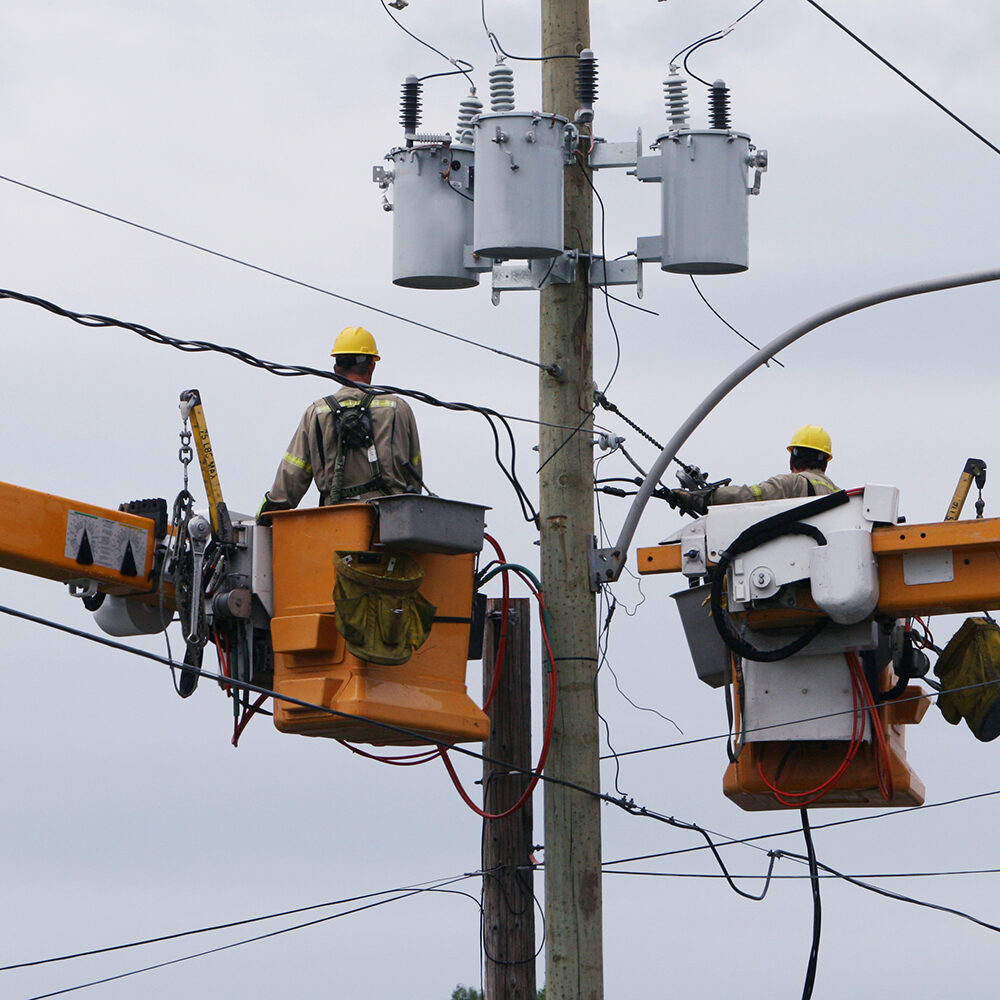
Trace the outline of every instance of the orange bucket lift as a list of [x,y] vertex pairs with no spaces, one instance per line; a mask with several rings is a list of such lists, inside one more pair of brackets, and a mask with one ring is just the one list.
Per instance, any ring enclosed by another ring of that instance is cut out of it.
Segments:
[[[401,746],[486,740],[489,730],[488,718],[468,696],[465,677],[473,612],[475,555],[482,543],[482,507],[434,498],[403,495],[372,501],[274,513],[272,530],[274,690],[278,693],[343,715],[275,699],[274,723],[280,731],[372,744]],[[335,624],[336,552],[387,551],[411,555],[424,574],[419,593],[436,608],[428,636],[404,664],[390,665],[367,661],[352,653]]]

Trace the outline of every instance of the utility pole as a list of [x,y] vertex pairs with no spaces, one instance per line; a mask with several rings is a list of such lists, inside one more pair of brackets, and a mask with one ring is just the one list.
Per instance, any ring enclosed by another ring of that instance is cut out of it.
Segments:
[[[591,299],[585,257],[576,283],[551,286],[541,292],[540,361],[560,365],[561,375],[540,374],[540,491],[542,584],[551,622],[549,636],[558,671],[557,715],[546,774],[595,791],[599,790],[599,737],[595,679],[597,663],[596,600],[590,588],[587,545],[594,521],[592,434],[593,381]],[[600,804],[596,797],[546,782],[544,801],[545,820],[546,1000],[603,1000],[602,908]],[[542,54],[548,56],[577,54],[590,46],[589,0],[541,0]],[[593,208],[591,191],[581,167],[571,164],[565,171],[565,244],[588,254],[592,248]],[[561,58],[542,62],[542,105],[544,110],[574,119],[576,60]],[[578,434],[564,429],[580,426]]]
[[[485,1000],[536,1000],[534,893],[531,854],[533,840],[532,803],[530,797],[523,807],[508,817],[484,820],[482,868],[485,873],[483,897],[486,963]],[[503,661],[492,704],[490,735],[484,747],[483,796],[485,812],[498,815],[514,807],[529,784],[532,765],[531,728],[531,660],[530,599],[510,599]],[[503,599],[488,600],[483,655],[484,704],[492,688],[502,620]],[[511,767],[499,767],[490,761],[503,761]]]

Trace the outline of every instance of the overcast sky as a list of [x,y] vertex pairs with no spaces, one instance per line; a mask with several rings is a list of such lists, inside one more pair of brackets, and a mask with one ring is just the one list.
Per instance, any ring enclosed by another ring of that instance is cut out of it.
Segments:
[[[535,369],[115,222],[10,183],[17,180],[295,278],[526,357],[537,357],[537,297],[514,292],[492,307],[488,289],[424,293],[391,285],[391,225],[370,171],[401,138],[397,102],[401,80],[450,68],[393,25],[378,1],[8,0],[0,17],[0,286],[148,326],[172,337],[218,341],[279,362],[324,366],[336,331],[357,322],[375,332],[385,381],[531,418],[538,413]],[[4,966],[476,871],[481,823],[458,799],[442,767],[386,768],[351,755],[334,743],[281,735],[258,719],[233,750],[229,702],[207,682],[186,702],[175,697],[166,668],[3,616],[3,696],[2,953]],[[725,40],[697,51],[690,68],[732,87],[733,124],[770,152],[770,166],[750,213],[750,271],[699,281],[711,303],[748,337],[761,343],[817,311],[879,287],[997,266],[997,155],[933,106],[802,0],[767,0]],[[997,467],[997,286],[990,285],[876,307],[817,331],[730,395],[681,452],[715,476],[749,482],[781,470],[791,430],[817,422],[832,432],[839,485],[897,484],[909,521],[941,519],[967,456]],[[0,301],[7,426],[0,480],[105,506],[180,490],[178,393],[201,389],[226,499],[234,510],[254,511],[305,405],[329,390],[320,380],[278,379],[220,356],[181,354],[119,330],[90,330],[27,305]],[[86,991],[96,997],[396,996],[445,1000],[457,982],[479,985],[478,906],[461,895],[422,895],[270,940]],[[778,881],[762,904],[739,899],[719,880],[614,874],[605,876],[606,995],[798,997],[812,933],[808,881]],[[915,999],[994,989],[996,937],[960,919],[826,881],[817,999],[892,987]],[[705,308],[687,279],[646,266],[644,314],[612,302],[622,361],[607,396],[658,440],[667,440],[696,403],[750,351]],[[830,0],[832,11],[981,133],[1000,144],[994,52],[1000,17],[994,4]],[[661,86],[672,53],[736,19],[750,4],[721,0],[593,0],[593,45],[601,64],[595,132],[616,142],[665,131]],[[607,663],[632,701],[674,718],[688,740],[725,732],[722,695],[696,681],[670,594],[679,580],[663,577],[619,583]],[[819,860],[852,875],[1000,868],[990,834],[1000,817],[997,797],[816,832]],[[624,758],[617,785],[640,804],[736,838],[796,828],[797,814],[747,815],[721,795],[725,745],[714,741]],[[417,405],[428,483],[436,493],[490,505],[489,526],[513,561],[538,565],[534,539],[492,457],[493,441],[482,418]],[[908,736],[909,758],[934,803],[997,790],[996,751],[932,711]],[[245,936],[234,931],[0,976],[0,993],[19,1000],[192,953]],[[493,57],[475,1],[412,0],[399,19],[442,51],[471,62],[482,93]],[[659,227],[658,191],[609,170],[595,178],[606,205],[607,256],[616,258]],[[884,879],[886,887],[1000,922],[995,875]],[[697,847],[698,837],[605,809],[603,857],[609,862]],[[605,668],[600,703],[617,751],[674,742],[676,729],[623,699]],[[0,573],[0,604],[92,629],[92,619],[55,583]],[[487,0],[488,23],[509,53],[539,54],[538,3]],[[459,76],[427,81],[424,129],[451,130],[467,83]],[[611,866],[617,871],[717,874],[701,851]],[[616,361],[614,338],[600,298],[595,299],[595,376],[604,386]],[[676,513],[649,507],[635,541],[652,545],[680,526]],[[518,472],[534,494],[535,428],[517,424]],[[519,108],[540,105],[537,63],[514,63]],[[766,854],[741,846],[724,852],[734,873],[760,875]],[[648,467],[656,452],[605,413],[636,459]],[[627,503],[606,496],[600,510],[615,535]],[[708,124],[701,87],[692,85],[693,125]],[[617,454],[599,465],[603,475],[631,474]],[[960,622],[939,618],[933,630],[942,645]],[[801,852],[801,835],[760,843]],[[816,811],[814,823],[860,815]],[[986,514],[1000,513],[991,477]],[[601,789],[616,790],[610,762]],[[778,874],[803,874],[786,860]]]

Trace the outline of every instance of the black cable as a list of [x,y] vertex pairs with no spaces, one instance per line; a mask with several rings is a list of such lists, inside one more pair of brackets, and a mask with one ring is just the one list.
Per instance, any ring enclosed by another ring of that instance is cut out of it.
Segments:
[[418,81],[422,83],[427,80],[432,79],[457,75],[467,75],[465,71],[460,69],[456,69],[454,70],[428,74],[418,77]]
[[706,86],[712,86],[707,81],[703,80],[691,71],[687,64],[687,59],[697,49],[705,45],[720,40],[728,35],[735,27],[741,21],[759,7],[765,0],[758,0],[753,5],[728,26],[726,28],[715,31],[678,51],[670,61],[671,66],[676,63],[677,59],[684,54],[684,70]]
[[392,13],[384,0],[379,0],[386,13],[395,24],[411,38],[441,57],[456,67],[457,71],[465,75],[471,87],[475,88],[474,82],[468,71],[462,68],[459,63],[463,64],[470,70],[474,69],[473,65],[466,60],[454,59],[424,40],[405,27]]
[[0,175],[0,180],[117,222],[212,256],[321,294],[375,313],[491,352],[550,372],[552,367],[461,336],[353,298],[207,247],[74,200],[5,175]]
[[[617,603],[613,595],[611,597],[603,625],[598,637],[598,664],[593,677],[594,695],[594,702],[595,706],[599,705],[598,692],[598,683],[601,670],[607,663],[607,647],[610,635],[610,625]],[[619,796],[625,795],[620,786],[621,767],[620,762],[612,744],[611,729],[607,718],[597,709],[598,718],[605,728],[605,740],[614,763],[614,787]],[[603,607],[605,596],[602,590],[600,603]]]
[[[462,895],[471,899],[479,905],[479,901],[469,893],[443,888],[428,888],[409,891],[390,898],[331,915],[295,925],[177,958],[65,988],[30,997],[28,1000],[43,1000],[99,985],[127,978],[239,947],[331,921],[340,917],[350,915],[426,892],[437,892]],[[460,876],[453,881],[459,881],[470,876]]]
[[[696,281],[694,275],[689,275],[691,282],[702,301],[715,316],[728,328],[750,346],[756,350],[760,350],[759,346],[743,334],[725,319],[706,298]],[[776,358],[772,358],[765,364],[770,365],[770,361],[774,361],[779,367],[785,367],[783,362]]]
[[[167,336],[140,324],[122,321],[102,315],[77,313],[40,298],[0,288],[0,299],[10,299],[37,306],[89,328],[114,327],[131,331],[154,343],[190,353],[212,352],[222,354],[248,365],[281,377],[313,376],[334,381],[341,385],[352,386],[357,384],[332,372],[305,366],[288,365],[264,360],[238,348],[224,346],[205,341],[187,341]],[[538,515],[531,500],[516,474],[516,441],[506,416],[491,408],[463,402],[446,402],[421,391],[385,385],[374,385],[369,388],[376,394],[391,393],[411,398],[430,405],[461,412],[477,412],[486,419],[494,436],[496,460],[504,475],[515,491],[525,520],[538,526]],[[510,466],[505,465],[500,454],[500,438],[493,419],[499,420],[506,432],[511,454]]]
[[332,901],[275,912],[260,916],[222,923],[120,944],[67,954],[49,958],[0,966],[2,972],[51,964],[154,944],[207,933],[239,927],[335,906],[339,906],[376,897],[420,890],[424,888],[450,884],[457,879],[476,877],[470,873],[445,879],[363,894]]
[[[1000,795],[1000,788],[989,792],[979,793],[934,803],[926,803],[920,806],[905,807],[878,813],[871,813],[812,826],[812,830],[825,829],[896,817],[919,811],[954,805]],[[767,848],[759,847],[756,842],[795,835],[802,831],[797,827],[790,829],[740,838],[727,839],[716,845],[720,847],[737,846],[749,846],[763,853],[770,853]],[[678,849],[670,851],[613,860],[603,863],[608,865],[630,863],[636,861],[649,860],[706,850],[702,844],[694,847]]]
[[612,300],[632,309],[646,313],[655,317],[662,315],[656,311],[621,298],[612,294],[605,289],[605,295]]
[[578,59],[578,54],[545,56],[535,57],[526,57],[513,55],[505,51],[500,44],[498,38],[490,29],[486,19],[485,4],[485,0],[481,0],[481,15],[483,27],[492,46],[495,54],[519,61],[547,61],[553,59]]
[[797,637],[778,649],[762,650],[753,646],[734,630],[727,610],[722,605],[722,590],[729,564],[739,554],[775,538],[790,534],[808,535],[820,545],[826,545],[826,538],[817,527],[798,519],[817,515],[847,502],[849,498],[845,490],[814,499],[791,510],[781,512],[746,528],[720,555],[712,580],[711,605],[715,627],[728,648],[744,658],[760,662],[774,662],[784,659],[805,648],[831,620],[824,617],[808,627]]
[[[855,877],[844,874],[822,863],[817,863],[818,868],[838,878],[883,897],[958,916],[986,929],[1000,933],[1000,926],[990,923],[958,909],[918,899],[867,883]],[[781,857],[808,863],[808,858],[791,852],[783,851],[777,851]]]
[[612,315],[607,287],[606,228],[606,212],[603,200],[594,183],[583,161],[581,152],[577,150],[576,162],[583,176],[597,200],[600,208],[601,254],[601,259],[604,276],[604,283],[601,288],[605,298],[606,311],[616,344],[616,360],[603,392],[607,392],[619,369],[621,358],[621,341]]
[[[1000,867],[989,869],[971,869],[925,872],[889,872],[850,876],[859,879],[869,878],[894,879],[995,875],[1000,873]],[[623,870],[602,867],[602,874],[658,878],[697,879],[713,880],[724,879],[724,875],[717,872],[674,872]],[[775,881],[801,881],[811,879],[809,872],[801,875],[791,874],[774,874],[771,878]],[[763,878],[763,875],[744,874],[734,875],[733,878],[748,879]],[[820,880],[832,880],[839,877],[835,875],[819,873]]]
[[847,34],[871,54],[942,111],[996,153],[1000,154],[1000,148],[954,113],[894,65],[844,24],[813,0],[805,0],[812,6]]
[[813,921],[811,946],[801,1000],[810,1000],[813,990],[817,966],[821,932],[822,910],[819,879],[816,855],[809,822],[807,809],[802,808],[800,812],[803,834],[806,845],[813,902]]
[[[732,889],[745,898],[756,900],[764,899],[770,882],[768,878],[761,896],[755,896],[744,892],[734,883],[708,831],[697,824],[675,819],[638,805],[632,799],[618,798],[570,781],[544,774],[539,775],[540,780],[569,789],[616,806],[629,814],[649,818],[680,829],[696,832],[705,839]],[[56,622],[0,605],[0,613],[38,624],[170,666],[177,667],[182,666],[153,652],[133,647]],[[334,717],[371,722],[372,720],[282,694],[255,684],[197,668],[198,676],[235,688],[260,694],[265,694],[290,704],[311,709]],[[533,770],[524,768],[477,753],[459,744],[438,741],[438,745],[461,755],[499,765],[511,771],[533,774]],[[422,743],[426,738],[415,731],[383,722],[375,722],[380,728],[409,737],[417,736]],[[773,870],[774,858],[772,858],[768,874]]]

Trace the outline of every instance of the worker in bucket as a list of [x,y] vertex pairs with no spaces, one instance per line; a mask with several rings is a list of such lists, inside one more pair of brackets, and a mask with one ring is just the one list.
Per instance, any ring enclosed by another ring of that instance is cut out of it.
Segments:
[[320,506],[351,500],[420,491],[423,484],[419,437],[413,413],[406,401],[396,396],[369,390],[376,364],[380,359],[373,335],[360,326],[348,326],[337,336],[331,354],[335,358],[334,373],[354,383],[308,406],[278,468],[273,485],[266,493],[257,518],[265,518],[269,512],[295,508],[314,480],[320,493]]
[[826,475],[827,464],[833,457],[830,435],[820,426],[806,425],[796,431],[787,448],[789,455],[789,472],[776,475],[758,484],[720,486],[705,491],[669,490],[668,502],[682,512],[697,515],[706,514],[708,506],[714,505],[815,496],[836,492],[838,488]]

